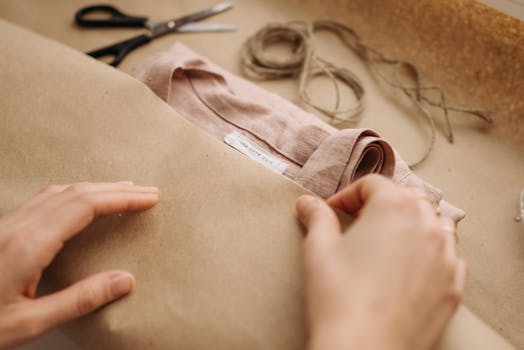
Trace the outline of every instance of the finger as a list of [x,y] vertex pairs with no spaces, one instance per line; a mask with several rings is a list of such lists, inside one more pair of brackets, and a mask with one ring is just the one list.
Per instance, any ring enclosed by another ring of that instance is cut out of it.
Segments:
[[52,209],[52,205],[48,203],[44,206],[42,204],[51,198],[67,189],[77,191],[81,189],[84,191],[95,190],[99,191],[118,190],[124,191],[133,189],[133,185],[132,181],[119,181],[121,182],[103,183],[94,183],[82,182],[73,184],[57,185],[56,184],[47,186],[44,188],[34,196],[23,203],[13,210],[11,216],[12,221],[26,222],[28,220],[22,220],[19,218],[26,217],[29,212],[31,217],[35,218],[39,213],[48,209]]
[[334,211],[323,201],[310,195],[303,195],[297,200],[296,207],[300,220],[307,230],[306,245],[306,255],[310,249],[320,249],[331,242],[341,234],[340,223]]
[[446,304],[439,303],[434,307],[432,312],[429,315],[431,316],[424,322],[425,332],[424,343],[421,343],[419,349],[433,349],[437,346],[435,346],[445,330],[446,326],[449,322],[456,310],[456,308],[450,303],[444,303]]
[[454,220],[448,217],[443,216],[439,218],[439,219],[442,226],[442,230],[452,237],[453,237],[454,241],[455,245],[457,241],[457,229],[456,224]]
[[467,277],[467,265],[463,259],[457,259],[455,265],[454,281],[452,283],[448,299],[443,303],[436,304],[434,310],[430,313],[430,317],[426,322],[428,344],[427,344],[421,348],[433,348],[436,341],[441,335],[449,321],[460,305]]
[[41,333],[49,329],[61,324],[92,312],[105,305],[126,295],[132,291],[135,283],[135,279],[129,272],[114,270],[93,275],[63,290],[53,294],[33,300],[31,307],[31,316]]
[[451,265],[455,265],[457,260],[457,256],[456,241],[454,234],[454,223],[451,219],[443,218],[438,218],[438,227],[440,227],[440,234],[444,243],[444,250],[443,252],[445,261],[450,262]]
[[441,225],[440,234],[444,243],[443,248],[443,258],[446,263],[451,266],[455,266],[457,259],[457,248],[456,241],[454,236],[448,232],[444,231]]
[[[37,223],[46,225],[50,218],[56,216],[56,211],[65,205],[69,205],[73,202],[78,202],[82,200],[89,200],[90,196],[96,193],[113,192],[136,193],[158,193],[158,189],[156,187],[144,186],[138,186],[134,185],[129,181],[121,181],[123,182],[107,183],[90,183],[86,182],[69,185],[64,188],[62,192],[56,194],[41,205],[40,204],[38,212],[33,212],[31,216],[34,220],[38,220]],[[37,225],[33,224],[34,228]]]
[[409,191],[412,196],[416,199],[420,208],[425,212],[427,217],[434,219],[440,217],[440,209],[437,202],[432,197],[429,193],[424,190],[420,188],[405,188],[405,190]]
[[159,197],[158,192],[86,192],[79,195],[70,197],[51,213],[47,217],[43,217],[40,226],[42,228],[38,238],[42,239],[59,249],[63,243],[79,232],[91,222],[96,216],[113,214],[123,212],[128,212],[145,210],[150,208],[157,204]]
[[[48,197],[29,212],[19,211],[15,213],[16,222],[12,223],[13,232],[19,232],[19,239],[23,241],[21,251],[28,254],[32,261],[40,267],[46,267],[54,257],[65,241],[85,227],[96,215],[111,214],[117,212],[143,210],[154,206],[158,201],[158,189],[154,187],[135,186],[126,181],[121,183],[80,183],[72,185],[51,186],[42,191],[42,195]],[[120,192],[110,192],[111,189],[120,189]]]
[[140,186],[136,185],[131,181],[121,181],[117,182],[86,182],[74,183],[67,187],[64,191],[67,192],[79,193],[90,192],[98,192],[125,191],[136,192],[140,191],[147,192],[155,191],[158,189],[156,187],[148,186]]
[[455,309],[460,305],[465,288],[466,282],[467,280],[468,270],[466,261],[462,259],[458,259],[455,277],[453,285],[452,294],[452,298]]
[[[135,198],[140,198],[140,194],[155,195],[158,197],[158,188],[151,186],[141,186],[133,185],[132,182],[124,181],[123,182],[107,183],[80,183],[74,184],[66,188],[60,196],[56,196],[54,203],[49,205],[49,210],[46,216],[50,215],[58,209],[62,208],[66,205],[73,203],[80,204],[88,204],[92,202],[94,211],[99,210],[98,204],[106,207],[104,204],[110,205],[113,197],[117,200],[115,196],[118,193],[122,194],[121,199],[127,198],[131,199]],[[105,213],[102,209],[100,213],[95,212],[93,216],[113,214],[117,212],[109,210]],[[122,211],[133,211],[147,209],[148,208],[140,208],[140,204],[137,209],[133,209],[133,205],[127,210],[124,205]],[[102,200],[100,201],[96,200],[97,197],[110,199],[107,203]]]
[[335,208],[345,211],[352,214],[356,214],[365,204],[370,198],[378,194],[386,194],[396,190],[395,186],[391,181],[380,175],[368,175],[361,178],[349,186],[345,188],[328,199],[328,204]]
[[31,222],[29,230],[31,246],[31,260],[41,268],[47,266],[62,247],[63,243],[79,232],[97,216],[129,211],[136,211],[148,209],[155,205],[158,201],[158,189],[151,187],[145,187],[133,186],[137,192],[133,192],[129,189],[123,192],[98,192],[64,191],[49,199],[46,203],[47,210],[41,212]]

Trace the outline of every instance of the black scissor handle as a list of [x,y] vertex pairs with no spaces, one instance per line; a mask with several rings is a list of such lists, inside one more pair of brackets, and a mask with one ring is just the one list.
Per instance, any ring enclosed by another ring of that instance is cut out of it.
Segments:
[[[75,13],[75,21],[79,26],[88,27],[144,27],[148,19],[145,17],[136,17],[125,14],[115,7],[110,5],[95,5],[82,8]],[[105,19],[86,19],[86,16],[95,12],[107,14],[110,16]]]
[[143,34],[105,47],[86,53],[92,57],[99,58],[105,56],[114,56],[114,60],[111,62],[109,64],[115,67],[119,65],[119,64],[129,52],[147,43],[151,40],[150,36]]

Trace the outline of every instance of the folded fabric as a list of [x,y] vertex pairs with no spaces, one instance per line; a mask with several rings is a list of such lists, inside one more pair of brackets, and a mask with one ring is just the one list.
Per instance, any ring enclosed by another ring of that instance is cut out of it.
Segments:
[[182,44],[177,43],[167,50],[150,57],[134,69],[130,74],[149,86],[154,92],[188,120],[255,160],[286,176],[322,197],[327,198],[364,175],[371,173],[383,174],[399,184],[424,189],[440,209],[441,213],[458,221],[464,217],[464,212],[444,201],[442,192],[413,174],[407,165],[389,143],[381,138],[375,131],[367,129],[337,129],[288,101],[224,70],[220,67],[195,53]]

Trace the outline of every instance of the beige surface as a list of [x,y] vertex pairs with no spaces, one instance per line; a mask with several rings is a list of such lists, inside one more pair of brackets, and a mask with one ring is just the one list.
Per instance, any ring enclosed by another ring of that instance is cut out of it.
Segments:
[[[151,210],[140,214],[101,218],[68,243],[44,276],[44,280],[52,289],[60,288],[94,272],[118,266],[132,272],[138,281],[133,295],[65,327],[72,338],[84,349],[164,349],[176,346],[185,349],[303,349],[305,340],[302,278],[300,260],[302,233],[294,214],[294,200],[305,190],[248,159],[189,124],[137,81],[81,54],[0,22],[0,28],[9,35],[0,44],[6,68],[0,70],[0,78],[6,83],[0,90],[3,127],[0,131],[0,147],[2,158],[0,193],[0,215],[45,183],[63,183],[68,181],[133,179],[140,183],[153,183],[162,189],[162,202]],[[439,349],[454,350],[473,347],[482,350],[511,348],[504,340],[463,308],[450,326]],[[31,50],[39,50],[40,60],[32,60]],[[26,84],[32,77],[39,77],[39,84]],[[81,90],[89,81],[89,88]]]
[[[511,77],[509,88],[504,86],[503,95],[520,103],[522,75],[515,62],[522,61],[522,26],[481,8],[481,18],[454,11],[455,5],[462,9],[479,7],[463,1],[420,2],[426,16],[408,17],[408,8],[418,8],[411,2],[352,1],[348,6],[340,6],[334,1],[321,2],[329,6],[320,10],[316,4],[294,2],[262,1],[237,1],[235,9],[211,20],[238,24],[240,32],[227,34],[188,34],[165,37],[132,54],[121,68],[129,69],[146,55],[166,47],[175,40],[180,40],[233,72],[238,72],[238,50],[244,38],[269,21],[315,18],[327,14],[335,18],[344,18],[375,45],[392,53],[401,54],[423,66],[423,74],[444,85],[465,103],[484,101],[482,107],[491,107],[489,93],[501,85],[493,84],[493,77],[500,71]],[[465,304],[520,348],[524,347],[524,300],[524,226],[514,222],[518,193],[524,185],[523,143],[506,136],[512,131],[522,128],[522,109],[510,113],[511,103],[493,103],[493,108],[503,113],[499,125],[514,115],[510,128],[499,127],[493,132],[467,117],[454,116],[458,141],[453,145],[446,144],[440,135],[435,153],[417,172],[426,179],[443,189],[447,198],[467,211],[468,215],[461,225],[460,251],[470,262],[470,277]],[[367,108],[360,126],[373,127],[392,142],[406,159],[414,159],[423,146],[422,127],[412,118],[405,116],[405,109],[396,106],[388,96],[378,91],[372,79],[367,76],[357,60],[336,45],[336,40],[322,36],[319,54],[357,70],[369,92],[366,98]],[[0,2],[0,15],[79,49],[88,50],[134,34],[133,30],[79,30],[72,25],[72,14],[83,2],[50,2],[18,0]],[[208,1],[158,1],[153,2],[115,1],[131,13],[146,14],[159,18],[199,9],[212,3]],[[260,84],[290,99],[296,99],[293,82],[272,82]],[[466,35],[480,39],[459,55],[449,52],[449,46],[459,45]],[[500,35],[491,35],[487,25],[477,25],[484,18],[494,18],[492,25],[502,22]],[[477,78],[465,74],[464,63],[480,72]],[[436,28],[438,35],[432,42],[428,27]],[[489,59],[493,68],[489,69],[478,65]],[[485,43],[495,43],[495,49],[488,48]],[[512,37],[503,34],[512,28]]]

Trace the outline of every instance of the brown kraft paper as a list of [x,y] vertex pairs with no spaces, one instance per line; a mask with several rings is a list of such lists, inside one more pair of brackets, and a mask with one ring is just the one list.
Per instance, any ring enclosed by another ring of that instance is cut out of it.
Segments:
[[[189,124],[143,85],[125,74],[73,50],[4,22],[0,20],[2,64],[0,68],[0,160],[0,216],[46,184],[91,181],[133,180],[137,183],[159,186],[162,200],[154,209],[142,213],[101,218],[68,243],[43,278],[54,289],[58,289],[92,273],[110,268],[123,268],[133,273],[137,281],[136,289],[130,296],[66,326],[65,332],[84,349],[304,349],[306,338],[303,303],[304,292],[301,271],[301,244],[303,233],[295,218],[294,205],[296,198],[307,191],[290,181],[251,161]],[[506,342],[463,307],[455,317],[442,341],[441,349],[511,349]]]

